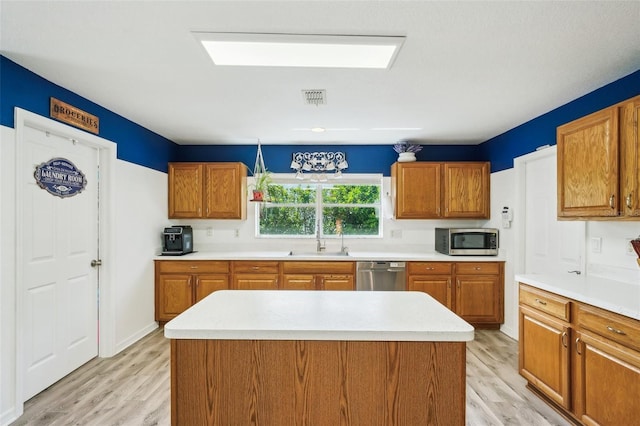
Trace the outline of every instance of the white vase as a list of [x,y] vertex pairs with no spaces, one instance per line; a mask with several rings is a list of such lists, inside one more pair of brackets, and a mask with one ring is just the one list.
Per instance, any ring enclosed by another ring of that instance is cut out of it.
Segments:
[[400,152],[398,158],[397,162],[411,162],[416,161],[416,157],[414,152]]

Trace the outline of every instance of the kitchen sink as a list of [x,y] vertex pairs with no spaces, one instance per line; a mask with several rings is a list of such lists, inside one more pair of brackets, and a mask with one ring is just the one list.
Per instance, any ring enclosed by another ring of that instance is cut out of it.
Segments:
[[348,252],[338,251],[319,251],[321,252],[313,251],[290,251],[288,256],[297,257],[320,257],[343,256],[349,256]]

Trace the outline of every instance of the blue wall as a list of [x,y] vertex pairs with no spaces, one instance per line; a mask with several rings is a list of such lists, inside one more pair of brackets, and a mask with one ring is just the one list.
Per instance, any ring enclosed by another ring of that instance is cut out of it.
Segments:
[[[380,173],[389,177],[391,165],[397,160],[397,155],[390,145],[263,145],[262,150],[265,164],[270,171],[277,173],[292,173],[293,171],[290,167],[293,153],[298,152],[333,151],[341,151],[345,153],[349,166],[346,172],[353,173]],[[176,161],[240,161],[246,164],[252,171],[256,158],[257,146],[189,145],[180,148]],[[446,146],[426,146],[415,155],[419,161],[471,161],[478,158],[478,147],[466,145]]]
[[479,157],[491,160],[492,172],[513,168],[513,159],[520,156],[534,151],[537,147],[548,144],[556,145],[556,127],[640,94],[640,70],[631,74],[553,110],[489,140],[480,145]]
[[[0,124],[14,128],[14,107],[17,106],[43,116],[49,117],[49,98],[54,97],[100,117],[100,136],[118,144],[118,158],[166,173],[168,161],[241,161],[252,169],[255,162],[256,146],[192,145],[181,146],[41,77],[0,55]],[[556,127],[567,122],[640,94],[640,70],[633,73],[491,139],[480,145],[426,145],[417,155],[418,161],[491,161],[493,172],[513,168],[513,158],[532,152],[541,145],[554,145]],[[375,145],[264,145],[263,152],[265,162],[270,170],[277,173],[293,172],[289,167],[294,151],[344,151],[349,164],[348,173],[381,173],[388,177],[390,173],[390,167],[397,157],[391,146]]]
[[49,118],[50,97],[56,98],[94,115],[99,118],[99,136],[110,141],[117,143],[117,157],[123,160],[148,167],[157,170],[166,172],[168,162],[177,155],[178,145],[169,140],[134,123],[86,99],[37,75],[3,56],[0,56],[0,124],[9,127],[14,127],[14,107],[18,107]]

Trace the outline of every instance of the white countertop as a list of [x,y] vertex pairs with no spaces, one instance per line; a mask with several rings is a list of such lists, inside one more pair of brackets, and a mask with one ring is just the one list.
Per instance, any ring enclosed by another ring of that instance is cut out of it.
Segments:
[[571,274],[559,276],[540,274],[524,274],[515,276],[515,280],[550,292],[636,319],[640,321],[640,283],[629,283],[592,276],[578,276]]
[[435,341],[456,342],[471,341],[475,337],[473,327],[425,293],[408,291],[396,292],[319,291],[251,290],[221,290],[213,293],[166,324],[164,329],[165,337],[173,339],[309,340],[396,341]]
[[305,252],[291,256],[289,251],[200,251],[180,256],[156,256],[154,260],[263,260],[286,261],[365,261],[369,260],[402,261],[432,261],[455,262],[488,262],[505,261],[504,256],[450,256],[434,252],[380,252],[350,251],[348,256],[328,253],[317,254],[312,252]]

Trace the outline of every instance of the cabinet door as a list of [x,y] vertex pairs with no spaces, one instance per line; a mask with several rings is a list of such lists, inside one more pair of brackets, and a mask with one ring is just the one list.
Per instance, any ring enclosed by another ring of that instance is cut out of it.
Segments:
[[618,114],[619,108],[611,107],[558,127],[557,132],[557,198],[558,217],[596,217],[617,216],[619,212],[618,187]]
[[640,418],[640,353],[629,349],[613,346],[587,332],[579,334],[576,340],[576,365],[575,369],[577,388],[575,392],[575,409],[577,417],[586,424],[593,425],[627,425],[636,424]]
[[490,176],[489,163],[483,162],[479,163],[473,162],[466,163],[462,162],[460,163],[444,163],[444,209],[443,216],[447,218],[490,218]]
[[430,295],[444,306],[453,311],[452,300],[451,276],[414,275],[409,277],[407,290],[412,291],[421,291]]
[[421,162],[395,163],[392,167],[392,198],[395,202],[394,216],[398,219],[425,219],[441,217],[441,163]]
[[330,274],[328,275],[321,275],[317,276],[318,284],[318,288],[322,290],[354,290],[354,275],[338,275]]
[[201,163],[169,163],[168,176],[168,214],[169,218],[193,218],[202,217],[203,195],[203,168]]
[[193,279],[192,275],[180,274],[159,274],[156,290],[156,308],[155,317],[156,321],[168,321],[181,313],[190,307],[193,303],[192,285]]
[[208,218],[227,219],[246,219],[246,167],[241,163],[205,163],[204,204],[205,208],[204,217]]
[[234,289],[243,290],[278,290],[278,274],[234,274]]
[[314,275],[310,274],[285,274],[283,276],[282,289],[287,290],[316,290],[316,279]]
[[628,217],[640,217],[640,136],[638,130],[638,123],[640,116],[640,96],[633,99],[622,107],[621,122],[621,175],[622,188],[621,195],[624,215]]
[[519,369],[522,376],[531,384],[561,406],[570,409],[570,385],[569,352],[570,330],[568,324],[556,320],[551,317],[521,306],[520,311]]
[[202,275],[196,275],[194,279],[196,280],[195,293],[195,301],[196,303],[215,291],[220,290],[229,289],[229,275]]
[[475,323],[496,323],[498,324],[503,322],[503,310],[502,281],[500,275],[456,275],[455,303],[455,312],[460,316],[467,321]]

